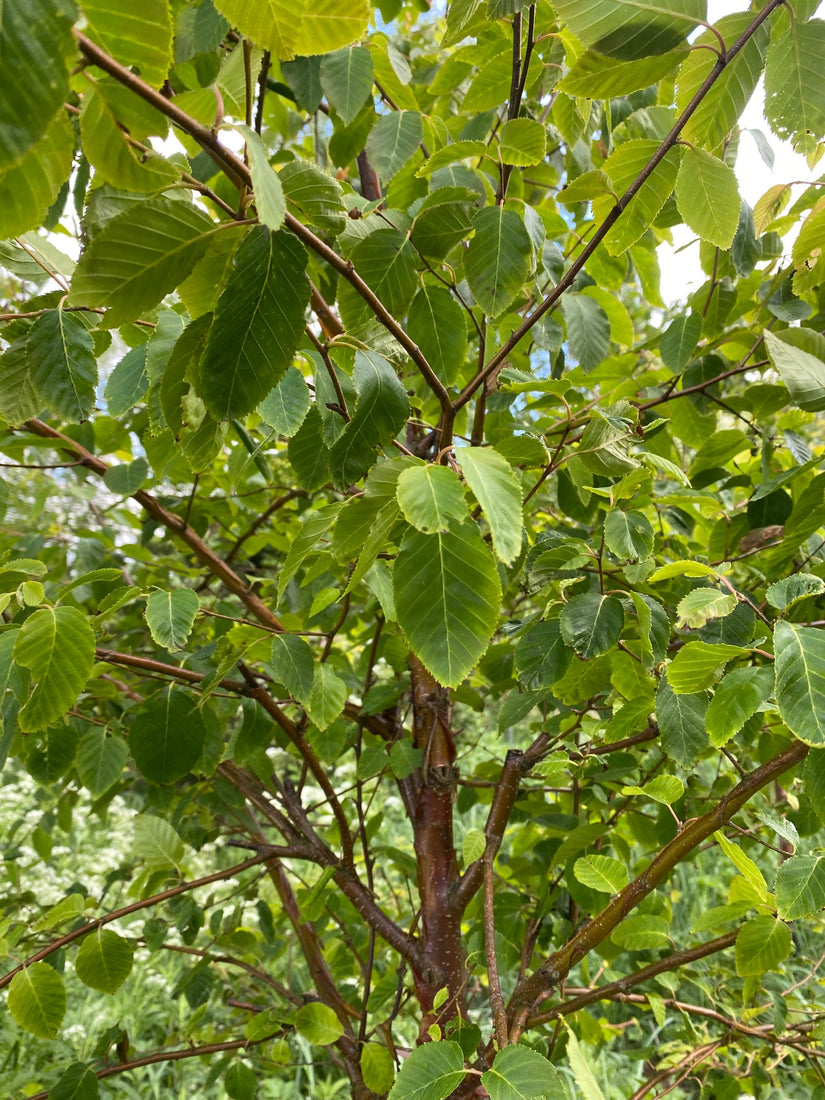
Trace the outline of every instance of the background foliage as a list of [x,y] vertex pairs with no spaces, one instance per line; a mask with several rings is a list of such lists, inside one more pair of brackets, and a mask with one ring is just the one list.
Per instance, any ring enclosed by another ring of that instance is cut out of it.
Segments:
[[[825,130],[825,27],[812,0],[767,0],[708,25],[704,0],[455,0],[441,13],[413,0],[290,2],[5,0],[0,17],[1,454],[0,735],[6,840],[0,938],[8,1010],[0,1019],[7,1095],[62,1100],[125,1096],[468,1098],[823,1097],[820,915],[825,905],[825,476],[818,414],[825,408],[825,208],[815,171]],[[741,113],[763,74],[769,127],[807,156],[811,179],[777,182],[751,209],[740,201],[734,170]],[[698,237],[705,284],[675,308],[660,297],[657,249],[682,224]]]

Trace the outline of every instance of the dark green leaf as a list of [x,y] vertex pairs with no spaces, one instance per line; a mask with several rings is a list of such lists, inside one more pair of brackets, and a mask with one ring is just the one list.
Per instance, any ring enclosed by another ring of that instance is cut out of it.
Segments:
[[218,299],[214,319],[200,363],[198,391],[209,411],[218,419],[238,418],[251,411],[269,393],[289,367],[305,325],[304,313],[309,300],[309,285],[305,274],[306,254],[303,246],[285,231],[274,233],[262,226],[251,231],[243,240],[234,258],[234,266]]
[[414,340],[444,385],[453,385],[465,362],[467,351],[467,325],[465,312],[446,288],[425,286],[418,291],[409,310],[406,327],[408,335]]
[[206,737],[206,727],[195,700],[180,690],[169,687],[154,696],[142,706],[129,732],[129,746],[131,754],[142,774],[152,782],[160,784],[173,783],[188,773],[201,755]]
[[0,84],[0,172],[12,167],[41,139],[69,93],[69,69],[76,53],[71,28],[77,17],[77,8],[70,0],[8,0],[3,4],[0,25],[3,62],[3,78]]
[[423,137],[421,114],[417,111],[393,111],[380,117],[371,130],[367,141],[366,150],[371,163],[383,183],[387,184],[411,158],[416,156]]
[[320,77],[321,85],[330,104],[348,125],[354,120],[372,88],[373,76],[373,61],[369,50],[363,47],[349,47],[326,55],[321,62]]
[[579,657],[588,660],[610,650],[618,640],[624,624],[624,615],[620,601],[614,597],[591,593],[571,597],[562,610],[560,621],[561,633],[565,643],[573,648]]
[[377,449],[390,443],[403,426],[409,414],[409,399],[392,366],[378,354],[360,350],[356,355],[353,376],[358,396],[356,406],[351,419],[330,450],[330,460],[336,485],[343,487],[359,479],[378,458]]
[[825,742],[825,631],[781,621],[776,624],[774,635],[776,694],[780,715],[794,735],[809,745],[820,746]]
[[452,1041],[438,1041],[415,1048],[403,1063],[389,1096],[389,1100],[444,1100],[464,1079],[464,1055],[459,1044]]
[[670,757],[683,767],[690,768],[708,743],[708,736],[705,725],[705,715],[708,704],[706,693],[687,695],[676,695],[664,675],[656,694],[656,712],[662,747]]
[[464,260],[466,277],[478,304],[490,317],[497,317],[512,303],[520,292],[533,267],[532,243],[523,222],[514,211],[496,206],[481,209],[473,219],[474,235],[467,248]]

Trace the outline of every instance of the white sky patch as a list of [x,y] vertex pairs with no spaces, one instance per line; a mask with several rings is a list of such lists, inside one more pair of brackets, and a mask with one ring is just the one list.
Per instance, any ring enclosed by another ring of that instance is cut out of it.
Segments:
[[[810,170],[804,157],[796,153],[790,143],[779,139],[772,133],[764,115],[764,84],[762,79],[742,115],[740,124],[743,131],[751,129],[762,130],[774,153],[774,164],[771,169],[764,161],[751,134],[742,132],[735,169],[741,196],[751,207],[774,184],[816,180],[820,173],[819,169]],[[672,229],[673,247],[664,244],[659,247],[658,254],[661,270],[661,293],[666,303],[673,304],[685,301],[689,295],[707,280],[699,262],[699,244],[694,234],[684,225]],[[726,15],[744,10],[742,0],[708,0],[708,22],[715,23]],[[819,17],[825,16],[825,3],[816,11]],[[802,185],[794,188],[794,198],[801,192]],[[786,239],[786,250],[790,250],[791,236]]]

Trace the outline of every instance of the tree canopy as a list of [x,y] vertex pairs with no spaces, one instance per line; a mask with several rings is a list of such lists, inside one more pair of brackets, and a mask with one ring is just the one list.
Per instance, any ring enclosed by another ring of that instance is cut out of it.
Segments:
[[[816,171],[825,138],[825,26],[814,0],[759,0],[709,25],[705,0],[457,0],[430,8],[425,0],[5,0],[0,8],[0,744],[6,841],[0,914],[2,1076],[14,1100],[181,1096],[524,1100],[825,1097],[821,977],[825,866],[825,441],[825,198]],[[741,201],[735,171],[743,111],[762,78],[771,135],[750,134],[769,163],[772,139],[788,140],[808,161],[810,179],[777,181],[752,207]],[[658,251],[682,225],[698,240],[704,283],[678,304],[662,299]]]

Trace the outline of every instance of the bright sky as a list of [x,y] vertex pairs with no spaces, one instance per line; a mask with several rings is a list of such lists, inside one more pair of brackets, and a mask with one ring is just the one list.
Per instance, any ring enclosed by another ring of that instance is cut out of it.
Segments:
[[[762,131],[774,151],[775,161],[772,170],[764,163],[750,134],[742,133],[736,166],[741,196],[751,207],[773,184],[817,179],[823,168],[818,165],[812,172],[808,167],[804,157],[796,154],[789,143],[781,141],[773,135],[763,115],[764,91],[761,81],[743,115],[741,124],[743,129],[755,128]],[[685,226],[673,230],[674,248],[664,245],[659,248],[659,257],[662,274],[662,296],[666,302],[684,301],[690,293],[704,282],[706,277],[701,270],[698,257],[698,243],[691,245],[683,251],[676,251],[695,237]],[[708,21],[713,22],[730,13],[746,10],[743,0],[708,0]],[[816,13],[820,17],[825,16],[825,2]],[[799,187],[794,189],[795,195],[802,191]]]

